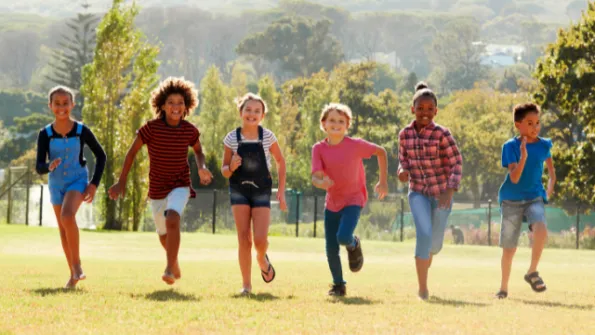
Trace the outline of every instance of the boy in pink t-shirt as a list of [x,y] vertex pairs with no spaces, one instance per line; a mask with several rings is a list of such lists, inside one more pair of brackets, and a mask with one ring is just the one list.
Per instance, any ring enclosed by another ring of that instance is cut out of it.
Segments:
[[362,159],[369,159],[372,155],[377,155],[380,172],[379,181],[374,189],[381,200],[388,193],[387,174],[387,157],[385,149],[373,143],[368,142],[362,139],[357,139],[346,136],[353,114],[347,105],[331,103],[323,109],[320,120],[322,129],[328,135],[325,139],[315,144],[312,150],[312,182],[314,186],[327,191],[325,209],[325,228],[326,250],[329,266],[333,279],[333,285],[328,294],[334,296],[344,296],[346,292],[342,271],[339,245],[345,245],[348,252],[350,271],[355,272],[361,270],[363,263],[363,255],[359,238],[353,234],[358,222],[361,210],[367,200],[366,178]]

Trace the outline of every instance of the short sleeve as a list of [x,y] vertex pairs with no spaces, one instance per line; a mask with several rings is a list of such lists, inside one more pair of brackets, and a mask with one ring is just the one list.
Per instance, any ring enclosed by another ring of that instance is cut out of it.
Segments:
[[266,136],[269,137],[269,141],[270,145],[271,145],[278,141],[274,133],[271,131],[267,129],[266,128],[267,134]]
[[149,123],[147,121],[142,127],[138,129],[137,133],[140,137],[143,142],[143,143],[148,145],[150,142],[151,136],[151,132]]
[[320,144],[315,144],[312,149],[312,162],[311,173],[314,174],[315,172],[322,171],[324,170],[323,165],[321,154],[321,148]]
[[189,146],[192,147],[199,141],[200,136],[200,132],[197,127],[191,124],[192,132],[189,141]]
[[546,150],[545,159],[551,158],[552,157],[551,150],[553,146],[553,143],[551,139],[544,139],[544,140],[546,146]]
[[502,167],[507,168],[510,164],[517,163],[519,162],[520,158],[516,151],[514,147],[515,142],[511,141],[506,143],[505,143],[502,148]]
[[377,145],[375,144],[362,139],[355,139],[356,147],[356,151],[359,157],[363,158],[364,159],[368,159],[372,157],[376,151],[377,149]]
[[224,146],[225,146],[230,149],[233,150],[235,142],[235,138],[234,140],[235,135],[235,131],[231,132],[229,132],[225,137],[223,141]]

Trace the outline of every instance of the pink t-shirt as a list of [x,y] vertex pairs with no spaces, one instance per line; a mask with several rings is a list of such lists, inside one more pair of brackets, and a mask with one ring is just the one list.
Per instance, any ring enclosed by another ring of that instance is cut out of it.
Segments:
[[362,207],[366,204],[368,196],[367,195],[365,171],[362,159],[368,159],[376,152],[376,145],[361,139],[352,138],[345,136],[343,141],[336,145],[329,145],[326,139],[315,144],[312,150],[312,174],[316,172],[321,171],[334,182],[333,186],[328,189],[326,196],[326,208],[331,211],[337,212],[348,206],[355,205]]

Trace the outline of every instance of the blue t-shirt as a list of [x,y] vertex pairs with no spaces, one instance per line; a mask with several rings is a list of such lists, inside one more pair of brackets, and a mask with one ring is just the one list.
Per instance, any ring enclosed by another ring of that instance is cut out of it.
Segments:
[[[531,200],[540,197],[547,203],[547,195],[542,182],[542,176],[544,169],[544,162],[551,157],[551,153],[552,143],[551,139],[539,138],[537,142],[526,144],[527,152],[527,159],[521,176],[517,184],[512,183],[510,177],[510,173],[507,173],[505,180],[499,191],[499,204],[504,200],[515,201]],[[520,147],[522,142],[520,138],[515,137],[507,141],[502,148],[502,167],[508,168],[509,164],[520,162]]]

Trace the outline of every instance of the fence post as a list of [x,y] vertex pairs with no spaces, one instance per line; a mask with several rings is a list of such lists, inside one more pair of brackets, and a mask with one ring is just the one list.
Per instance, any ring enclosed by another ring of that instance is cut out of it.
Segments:
[[403,242],[404,236],[404,210],[405,202],[403,198],[404,197],[400,197],[401,206],[400,209],[400,241]]
[[491,221],[492,205],[492,201],[490,198],[488,201],[487,222],[488,220],[488,246],[491,246]]
[[42,183],[40,186],[40,198],[39,215],[39,224],[40,228],[42,226],[43,210],[43,199],[44,187]]
[[300,193],[299,191],[295,193],[296,197],[296,237],[299,237],[299,223],[300,203],[300,199],[301,191]]
[[216,224],[217,206],[217,191],[215,188],[213,191],[213,197],[212,216],[212,234],[215,234],[216,232]]
[[26,188],[26,208],[25,219],[25,223],[28,227],[29,223],[29,205],[30,197],[31,177],[31,171],[29,166],[27,167]]
[[317,215],[318,207],[317,200],[317,196],[315,193],[314,198],[314,214],[313,229],[314,229],[313,233],[313,237],[316,238],[317,220]]
[[576,227],[576,248],[578,251],[579,247],[580,231],[580,203],[577,204]]
[[9,188],[7,191],[7,213],[6,217],[7,219],[7,223],[10,224],[11,222],[11,215],[12,195],[12,186],[11,188],[12,180],[12,173],[10,167],[8,167],[7,170],[7,184]]

